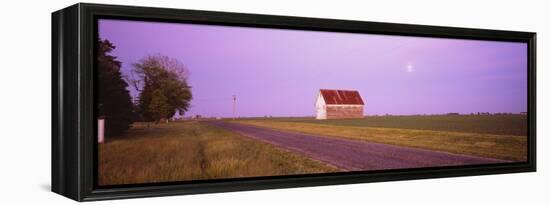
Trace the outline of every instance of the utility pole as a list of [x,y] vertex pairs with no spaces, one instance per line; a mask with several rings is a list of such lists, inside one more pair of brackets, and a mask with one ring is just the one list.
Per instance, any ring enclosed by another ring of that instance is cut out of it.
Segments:
[[237,118],[236,117],[236,95],[233,95],[233,119]]

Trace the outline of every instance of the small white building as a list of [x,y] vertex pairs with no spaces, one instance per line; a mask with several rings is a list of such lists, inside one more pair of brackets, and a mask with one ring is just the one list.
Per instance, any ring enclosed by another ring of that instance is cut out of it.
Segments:
[[316,109],[316,119],[342,119],[361,118],[363,117],[364,103],[358,91],[354,90],[340,90],[320,89],[315,105]]

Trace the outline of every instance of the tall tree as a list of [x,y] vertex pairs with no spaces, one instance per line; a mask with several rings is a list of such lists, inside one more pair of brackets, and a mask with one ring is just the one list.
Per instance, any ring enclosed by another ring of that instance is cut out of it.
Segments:
[[132,99],[127,89],[128,83],[124,80],[120,70],[121,66],[121,62],[117,60],[115,56],[111,55],[111,52],[116,48],[112,43],[107,40],[103,40],[99,39],[97,51],[98,79],[97,91],[98,115],[105,117],[105,133],[106,137],[119,135],[128,129],[133,121],[134,117]]
[[177,113],[183,115],[188,109],[192,98],[191,87],[187,84],[188,73],[183,64],[176,59],[170,58],[166,56],[158,55],[151,55],[143,58],[137,63],[134,64],[134,73],[137,77],[132,81],[136,89],[140,91],[138,108],[142,118],[146,121],[153,121],[158,122],[162,120],[166,120],[172,117]]

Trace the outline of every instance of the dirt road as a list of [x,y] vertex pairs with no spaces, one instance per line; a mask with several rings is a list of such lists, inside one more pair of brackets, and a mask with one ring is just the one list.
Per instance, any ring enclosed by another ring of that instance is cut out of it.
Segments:
[[221,121],[207,121],[206,123],[239,133],[245,136],[278,146],[282,148],[303,154],[309,157],[335,166],[341,169],[351,171],[357,171],[408,168],[463,165],[502,163],[506,161],[494,159],[456,154],[399,146],[361,141],[343,139],[332,137],[321,136],[291,132],[234,123],[230,123]]

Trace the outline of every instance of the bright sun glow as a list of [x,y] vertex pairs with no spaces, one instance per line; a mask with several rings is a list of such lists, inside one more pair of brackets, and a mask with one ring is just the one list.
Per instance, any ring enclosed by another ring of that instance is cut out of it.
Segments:
[[410,72],[408,73],[413,72],[414,72],[414,67],[410,64],[409,63],[406,67],[406,72]]

